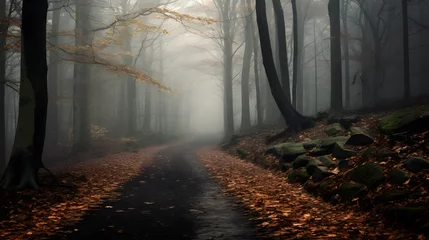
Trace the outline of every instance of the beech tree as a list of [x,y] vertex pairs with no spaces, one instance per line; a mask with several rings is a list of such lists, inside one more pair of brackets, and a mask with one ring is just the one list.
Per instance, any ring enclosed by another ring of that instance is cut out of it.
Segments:
[[274,60],[271,45],[270,39],[270,35],[268,29],[267,17],[266,12],[266,6],[265,1],[256,1],[256,9],[258,28],[261,48],[263,60],[263,63],[268,80],[271,92],[278,107],[287,125],[289,130],[294,131],[299,131],[308,128],[312,126],[312,121],[309,119],[303,116],[294,109],[292,105],[288,100],[286,95],[281,86],[279,78],[275,68]]
[[341,112],[343,108],[342,93],[342,72],[341,49],[341,40],[340,17],[340,0],[329,0],[328,6],[328,10],[330,19],[330,27],[331,57],[331,110],[335,112]]
[[19,115],[17,129],[11,157],[6,170],[1,179],[1,186],[6,189],[18,189],[29,188],[38,189],[37,177],[39,169],[43,167],[42,158],[45,136],[48,97],[47,94],[47,70],[46,47],[46,28],[48,5],[48,0],[23,0],[22,9],[22,25],[21,80],[19,104]]

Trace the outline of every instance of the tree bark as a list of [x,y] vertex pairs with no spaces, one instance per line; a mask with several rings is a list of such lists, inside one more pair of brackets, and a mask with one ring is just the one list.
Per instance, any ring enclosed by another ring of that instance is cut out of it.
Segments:
[[340,112],[343,110],[342,91],[342,73],[341,50],[341,42],[340,33],[341,35],[340,26],[340,4],[339,0],[329,0],[328,6],[328,10],[330,19],[330,27],[331,57],[331,110],[334,112]]
[[345,86],[345,97],[344,95],[345,101],[345,107],[347,110],[350,109],[350,69],[349,48],[349,42],[348,37],[349,39],[348,26],[348,12],[349,2],[350,1],[346,0],[343,3],[342,21],[343,23],[343,35],[344,37],[342,39],[344,55],[344,71],[345,71],[344,75],[345,79],[344,78]]
[[46,28],[48,4],[48,0],[24,0],[22,10],[22,33],[21,78],[18,122],[14,144],[11,157],[7,168],[1,180],[1,186],[6,189],[23,189],[27,188],[38,189],[37,178],[39,169],[43,167],[42,156],[45,137],[48,98],[47,91],[47,70],[46,47]]
[[280,71],[280,77],[282,85],[283,91],[284,91],[289,102],[291,101],[290,92],[290,82],[289,71],[288,58],[287,47],[284,14],[282,6],[280,0],[273,0],[275,15],[277,31],[277,39],[279,46]]
[[[58,105],[58,78],[58,66],[60,59],[54,50],[49,51],[49,60],[48,83],[48,92],[49,96],[48,107],[47,126],[48,126],[46,135],[47,147],[54,148],[58,142],[59,125],[58,112],[59,112]],[[52,21],[51,34],[54,36],[51,36],[50,41],[53,46],[56,46],[58,42],[57,40],[58,38],[59,25],[61,10],[61,2],[52,2],[52,9],[54,9],[52,15]]]
[[254,71],[255,79],[256,99],[257,121],[257,126],[260,127],[263,125],[263,114],[261,98],[260,80],[259,69],[259,54],[257,38],[257,32],[255,31],[254,20],[251,5],[252,7],[250,0],[247,0],[249,19],[250,17],[250,25],[252,36],[254,59]]
[[297,105],[297,84],[298,78],[297,80],[298,74],[298,45],[298,17],[296,0],[291,0],[293,17],[293,69],[293,76],[292,91],[293,93],[292,100],[293,105],[296,109]]
[[5,91],[6,81],[5,77],[6,63],[6,55],[5,48],[7,32],[8,28],[8,24],[6,20],[6,0],[0,0],[0,174],[3,173],[6,166],[6,146],[7,142],[6,125],[6,112],[5,105],[6,107]]
[[[251,21],[250,17],[246,17],[245,23],[245,46],[243,59],[243,63],[241,81],[241,98],[242,108],[241,127],[240,131],[244,131],[249,130],[251,126],[250,117],[249,90],[249,83],[250,71],[252,52],[252,44],[253,46],[252,37],[250,22]],[[243,5],[245,3],[243,0]]]
[[223,35],[224,33],[223,39],[224,53],[223,51],[224,67],[223,79],[224,81],[224,114],[225,138],[230,137],[234,133],[233,104],[233,93],[232,88],[233,74],[232,70],[233,58],[233,53],[232,49],[233,39],[231,32],[231,27],[230,10],[231,0],[225,0],[223,4],[222,15],[222,19]]
[[257,18],[261,49],[262,50],[263,62],[268,79],[269,85],[273,96],[285,121],[288,126],[290,130],[297,131],[307,128],[312,126],[312,122],[308,119],[303,116],[295,110],[291,104],[287,99],[286,95],[282,88],[275,68],[270,39],[266,14],[266,8],[265,1],[256,1],[256,10]]

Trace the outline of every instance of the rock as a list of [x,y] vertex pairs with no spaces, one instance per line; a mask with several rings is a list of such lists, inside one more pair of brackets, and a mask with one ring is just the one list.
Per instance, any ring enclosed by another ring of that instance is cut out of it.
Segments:
[[305,183],[310,177],[310,176],[307,172],[305,168],[302,169],[298,172],[297,179],[300,183]]
[[249,154],[246,150],[239,148],[237,148],[236,151],[237,157],[238,155],[241,159],[245,159]]
[[290,163],[280,163],[281,169],[281,170],[285,172],[289,170],[292,166]]
[[365,133],[369,132],[367,131],[369,130],[364,127],[351,127],[349,131],[353,134]]
[[292,163],[293,169],[303,168],[301,167],[306,167],[312,159],[310,157],[303,155],[298,156]]
[[296,143],[288,142],[286,143],[278,144],[274,146],[274,153],[278,156],[282,157],[284,160],[289,161],[293,161],[296,157],[305,153],[305,150],[302,143]]
[[389,183],[397,185],[401,185],[407,181],[410,177],[406,172],[400,169],[396,168],[395,168],[389,173],[388,178]]
[[427,169],[429,169],[429,161],[422,158],[413,157],[413,158],[408,159],[403,162],[404,167],[409,171],[415,173],[417,173]]
[[319,140],[310,140],[303,143],[303,145],[304,149],[309,150],[316,148],[319,144],[320,146],[321,141]]
[[312,177],[313,182],[319,182],[333,174],[334,173],[329,172],[327,168],[322,166],[312,165],[308,165],[306,168],[307,173]]
[[349,137],[350,136],[339,136],[335,137],[330,137],[322,139],[321,140],[320,148],[324,148],[333,149],[335,143],[345,144],[348,141]]
[[297,175],[297,171],[292,169],[289,173],[287,177],[288,178],[288,182],[293,183],[296,181],[298,173]]
[[344,159],[340,159],[342,160],[339,160],[338,165],[339,170],[341,171],[345,171],[349,169],[349,160]]
[[348,145],[360,146],[364,146],[372,144],[374,141],[374,139],[370,136],[362,133],[358,133],[350,136],[350,137],[345,144]]
[[326,148],[316,148],[312,150],[308,153],[309,155],[314,157],[327,155],[332,153],[332,149]]
[[326,194],[329,193],[331,189],[329,180],[325,181],[324,181],[320,183],[319,188],[319,189],[322,194]]
[[344,182],[346,183],[342,183],[339,188],[339,194],[343,199],[347,200],[351,200],[354,198],[359,197],[365,194],[366,193],[365,188],[365,186],[361,184],[348,182]]
[[335,164],[329,156],[321,156],[317,158],[315,158],[319,161],[325,166],[328,168],[332,168],[335,167]]
[[335,158],[342,159],[346,159],[356,155],[357,153],[357,152],[352,150],[346,149],[340,144],[335,142],[333,151],[332,153]]
[[307,166],[312,165],[319,166],[323,165],[322,162],[318,161],[320,160],[314,159],[310,159],[309,163],[305,166]]
[[420,107],[409,108],[404,110],[400,110],[392,113],[378,120],[377,124],[379,129],[386,134],[390,134],[402,132],[420,132],[429,129],[429,124],[427,124],[429,120],[429,106],[418,106]]
[[420,206],[394,206],[386,209],[384,216],[390,219],[391,220],[396,221],[403,224],[415,225],[418,224],[418,220],[425,217],[428,213],[428,209],[426,207]]
[[410,194],[409,192],[397,191],[390,191],[392,192],[388,192],[376,197],[375,200],[378,203],[386,203],[388,202],[402,200],[408,198],[408,197]]
[[429,221],[423,225],[424,226],[420,227],[420,231],[424,233],[429,233]]
[[353,181],[366,185],[369,189],[373,189],[375,188],[384,181],[384,173],[382,169],[379,164],[369,162],[362,165],[358,166],[348,174]]
[[329,136],[331,137],[335,136],[339,136],[343,131],[343,130],[340,124],[339,123],[335,123],[330,125],[325,129],[325,133]]
[[395,155],[395,153],[393,152],[388,151],[387,148],[381,148],[381,150],[380,148],[376,154],[376,157],[377,161],[381,161],[384,160],[389,157]]

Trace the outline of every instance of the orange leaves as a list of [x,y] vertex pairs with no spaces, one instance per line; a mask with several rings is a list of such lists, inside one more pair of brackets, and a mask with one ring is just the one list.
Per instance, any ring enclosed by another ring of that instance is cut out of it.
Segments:
[[[35,193],[20,192],[17,199],[13,200],[14,205],[2,205],[11,209],[7,219],[3,219],[0,223],[0,239],[40,239],[44,236],[50,236],[60,231],[61,227],[72,224],[80,220],[87,210],[100,208],[104,198],[107,200],[113,200],[120,195],[119,188],[133,177],[139,174],[142,167],[149,165],[153,155],[163,147],[151,147],[137,153],[121,153],[94,159],[86,159],[86,161],[75,161],[69,166],[53,169],[63,182],[78,184],[76,191],[71,191],[65,188],[55,188],[43,189]],[[80,181],[61,172],[71,173],[76,176],[85,175],[88,181]],[[114,206],[104,206],[108,209]],[[124,210],[115,210],[119,212]],[[8,199],[0,199],[4,201]]]
[[288,184],[282,173],[275,173],[239,159],[214,149],[202,149],[197,154],[199,158],[211,172],[214,178],[218,180],[228,193],[232,193],[238,201],[251,211],[258,213],[259,217],[252,219],[260,222],[259,226],[266,229],[275,237],[282,239],[295,239],[301,237],[305,239],[383,239],[392,234],[391,230],[385,229],[378,219],[373,219],[369,213],[357,213],[342,207],[332,205],[310,195],[297,186]]

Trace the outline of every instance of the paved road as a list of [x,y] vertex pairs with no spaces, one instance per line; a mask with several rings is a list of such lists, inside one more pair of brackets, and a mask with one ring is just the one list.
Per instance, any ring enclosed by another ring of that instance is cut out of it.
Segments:
[[213,182],[206,171],[195,158],[194,151],[196,147],[189,144],[172,147],[158,154],[152,166],[144,170],[143,174],[125,185],[120,200],[116,202],[106,202],[104,206],[112,206],[112,208],[104,208],[84,217],[82,221],[75,226],[70,227],[80,230],[62,238],[64,239],[149,239],[153,240],[204,239],[222,239],[226,240],[255,239],[262,239],[261,234],[242,210],[233,206],[237,203],[222,194],[217,183]]

